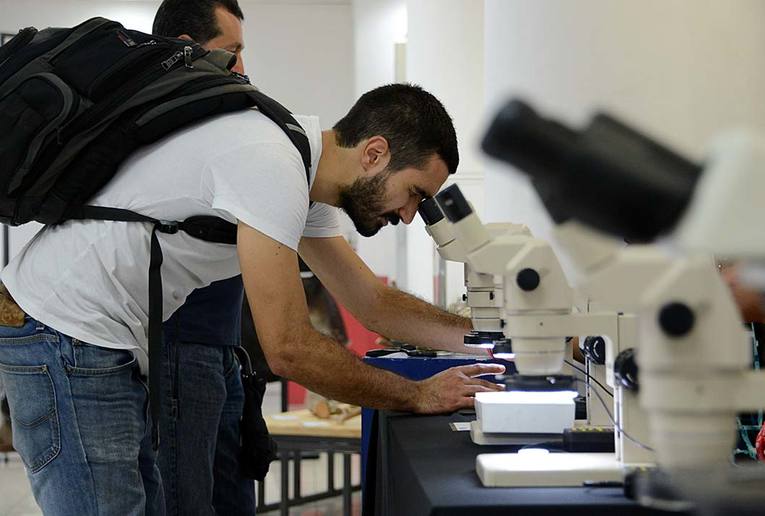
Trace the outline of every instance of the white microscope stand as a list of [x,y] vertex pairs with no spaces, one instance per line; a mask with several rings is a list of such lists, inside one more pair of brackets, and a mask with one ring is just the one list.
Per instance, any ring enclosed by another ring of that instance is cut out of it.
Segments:
[[[626,430],[628,434],[643,443],[649,442],[649,433],[645,414],[638,405],[636,393],[624,389],[614,379],[613,362],[619,352],[630,347],[637,347],[637,317],[618,311],[635,311],[640,296],[655,275],[669,266],[667,258],[653,250],[631,248],[619,251],[616,257],[613,245],[587,239],[588,234],[577,231],[573,235],[564,233],[564,242],[576,257],[576,243],[580,243],[584,254],[591,263],[584,263],[590,281],[581,290],[587,300],[586,314],[572,314],[542,317],[518,318],[507,322],[515,335],[531,335],[543,327],[545,336],[557,334],[604,335],[607,345],[606,359],[607,383],[614,388],[613,412],[619,428]],[[532,460],[525,454],[487,454],[478,456],[476,470],[485,486],[576,486],[587,480],[593,481],[622,480],[626,469],[649,467],[654,463],[653,453],[626,438],[622,432],[615,431],[615,454],[560,453],[537,456]]]

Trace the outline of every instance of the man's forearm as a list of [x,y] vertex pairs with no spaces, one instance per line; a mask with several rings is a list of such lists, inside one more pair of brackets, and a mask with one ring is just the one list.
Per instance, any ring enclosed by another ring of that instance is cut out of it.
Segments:
[[404,411],[418,411],[418,384],[399,375],[365,364],[355,355],[346,349],[340,344],[316,331],[309,330],[304,332],[295,342],[283,343],[291,349],[281,355],[271,364],[277,374],[297,382],[311,390],[330,398],[349,403],[373,408]]
[[364,322],[369,328],[385,336],[416,345],[427,346],[432,348],[465,353],[474,351],[465,347],[463,341],[464,334],[473,329],[470,319],[447,312],[433,305],[395,288],[385,287],[381,290],[373,311]]

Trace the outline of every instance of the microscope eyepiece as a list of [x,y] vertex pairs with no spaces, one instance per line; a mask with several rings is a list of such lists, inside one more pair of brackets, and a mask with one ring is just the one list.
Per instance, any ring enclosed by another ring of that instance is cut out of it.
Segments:
[[425,198],[419,203],[418,211],[424,222],[427,226],[431,226],[443,220],[444,215],[436,200],[433,198]]
[[436,199],[444,214],[448,218],[450,222],[457,223],[474,212],[456,184],[449,187],[437,194]]

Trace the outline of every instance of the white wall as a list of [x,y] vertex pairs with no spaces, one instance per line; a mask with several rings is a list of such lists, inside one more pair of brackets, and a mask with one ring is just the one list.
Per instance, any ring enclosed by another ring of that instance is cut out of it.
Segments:
[[[482,124],[483,96],[484,92],[483,81],[484,27],[483,0],[407,0],[409,26],[407,50],[407,79],[422,86],[440,99],[453,118],[459,143],[460,165],[458,173],[449,180],[458,183],[468,199],[474,204],[480,215],[483,204],[483,167],[477,144]],[[425,232],[419,216],[409,227],[408,242],[409,286],[411,291],[428,300],[433,300],[434,245]],[[465,292],[462,265],[447,264],[447,304],[457,300]]]
[[0,0],[0,30],[4,32],[13,32],[23,27],[34,26],[38,28],[51,27],[65,27],[75,25],[89,18],[96,16],[102,16],[119,21],[125,25],[141,31],[150,31],[155,12],[161,1],[155,0],[139,1],[95,0]]
[[[245,17],[244,28],[246,50],[243,56],[246,70],[253,82],[297,113],[318,115],[321,119],[323,127],[331,127],[347,110],[355,99],[354,86],[353,20],[350,1],[291,1],[239,0]],[[71,26],[94,16],[102,16],[117,20],[129,27],[149,32],[159,1],[121,0],[0,0],[0,32],[11,32],[25,26]]]
[[[550,116],[562,117],[570,123],[583,124],[595,108],[607,109],[695,158],[700,158],[710,137],[727,126],[744,125],[765,130],[765,59],[765,2],[758,0],[717,1],[713,0],[576,0],[486,0],[485,16],[486,58],[486,112],[494,113],[499,103],[513,96],[522,96]],[[549,234],[549,222],[525,179],[496,163],[486,167],[487,218],[493,221],[509,220],[526,223],[543,239]]]
[[[354,90],[356,98],[375,87],[396,82],[394,51],[394,44],[405,41],[407,29],[407,16],[405,0],[354,0],[352,5],[354,33]],[[386,226],[374,237],[364,238],[354,231],[351,221],[347,220],[348,235],[359,255],[377,275],[386,277],[397,282],[403,288],[407,288],[407,281],[398,263],[397,246],[397,236],[402,227]]]
[[[355,100],[354,87],[353,20],[350,2],[333,0],[291,1],[239,0],[245,16],[244,29],[246,49],[244,55],[245,67],[253,82],[297,113],[318,115],[324,128],[331,127],[347,110]],[[159,1],[79,0],[0,0],[0,32],[14,32],[23,27],[73,26],[93,16],[102,16],[120,21],[128,27],[149,32]],[[11,255],[15,254],[36,231],[38,226],[31,225],[11,229]]]
[[395,82],[394,44],[407,41],[407,9],[405,0],[354,0],[352,5],[354,33],[355,92],[357,96],[378,86]]
[[318,115],[323,129],[332,127],[347,111],[355,100],[354,87],[353,17],[350,2],[300,2],[239,0],[244,14],[245,45],[244,60],[247,72],[254,84],[284,104],[295,113]]

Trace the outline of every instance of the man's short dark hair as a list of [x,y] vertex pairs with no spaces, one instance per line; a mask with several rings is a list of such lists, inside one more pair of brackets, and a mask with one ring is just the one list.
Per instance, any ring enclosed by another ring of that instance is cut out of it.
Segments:
[[435,153],[446,163],[449,174],[455,173],[459,162],[459,156],[456,135],[452,120],[440,101],[417,85],[407,84],[391,84],[379,87],[364,94],[351,109],[348,114],[335,124],[334,128],[337,144],[342,147],[354,147],[363,140],[375,136],[381,136],[387,139],[391,154],[390,169],[396,171],[409,167],[423,168]]
[[153,34],[160,36],[175,37],[186,34],[196,42],[203,45],[221,34],[215,14],[215,8],[221,7],[241,20],[245,19],[237,0],[164,0],[158,10],[153,23]]

